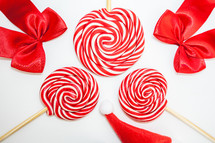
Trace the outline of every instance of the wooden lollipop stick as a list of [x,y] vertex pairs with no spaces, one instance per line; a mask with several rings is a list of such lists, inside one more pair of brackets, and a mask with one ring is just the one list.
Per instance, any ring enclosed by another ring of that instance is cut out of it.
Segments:
[[110,13],[111,9],[111,0],[107,0],[107,11],[109,11]]
[[167,107],[166,110],[168,112],[183,122],[188,125],[195,130],[207,138],[214,143],[215,143],[215,138],[206,132],[196,125],[184,117],[172,110],[171,108]]
[[0,143],[2,141],[17,131],[32,121],[44,113],[48,110],[46,106],[45,108],[33,115],[18,125],[12,129],[2,136],[0,138]]

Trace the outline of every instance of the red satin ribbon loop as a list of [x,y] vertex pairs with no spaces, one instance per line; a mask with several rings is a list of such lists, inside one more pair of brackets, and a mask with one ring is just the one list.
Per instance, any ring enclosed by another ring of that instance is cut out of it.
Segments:
[[176,72],[183,73],[194,73],[198,72],[202,70],[206,67],[204,59],[209,58],[215,58],[215,44],[214,40],[215,34],[215,29],[208,31],[193,37],[191,37],[204,23],[207,19],[215,6],[213,2],[206,0],[185,0],[181,6],[176,13],[171,12],[173,11],[168,10],[161,16],[156,25],[154,32],[154,36],[161,41],[170,44],[174,44],[179,46],[179,47],[175,55],[174,62],[174,67]]
[[1,27],[0,28],[0,57],[12,58],[11,66],[20,70],[28,72],[40,73],[44,71],[43,70],[45,65],[45,53],[43,49],[42,43],[53,39],[63,34],[67,29],[65,22],[63,20],[56,12],[49,8],[45,9],[42,13],[38,10],[30,0],[0,0],[0,9],[3,14],[14,24],[21,29],[24,33],[18,32]]

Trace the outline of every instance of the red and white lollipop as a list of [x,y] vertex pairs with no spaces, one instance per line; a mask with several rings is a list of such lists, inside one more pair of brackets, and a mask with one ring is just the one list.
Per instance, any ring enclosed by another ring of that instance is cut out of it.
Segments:
[[165,79],[162,74],[157,71],[153,69],[138,69],[126,76],[126,77],[122,82],[119,91],[119,100],[122,107],[125,112],[130,116],[135,119],[139,121],[149,121],[153,120],[161,115],[165,109],[167,102],[166,98],[167,83]]
[[121,8],[115,8],[111,10],[113,11],[108,11],[104,8],[100,10],[95,10],[85,15],[79,22],[76,28],[73,39],[74,43],[75,51],[79,59],[83,65],[94,73],[103,76],[113,76],[118,75],[122,73],[132,66],[140,57],[144,49],[144,44],[145,42],[143,28],[139,19],[133,11]]
[[144,122],[153,120],[160,116],[164,111],[165,110],[186,124],[194,129],[207,138],[213,142],[215,142],[215,138],[190,121],[168,107],[166,107],[167,103],[166,95],[167,87],[167,82],[163,75],[159,72],[153,69],[149,69],[143,68],[144,69],[139,69],[134,71],[128,75],[126,77],[122,82],[119,91],[119,101],[122,107],[122,108],[129,116],[138,121],[142,121]]
[[47,115],[55,115],[60,118],[63,119],[71,120],[83,117],[84,116],[93,110],[97,103],[99,95],[98,85],[96,81],[93,77],[92,75],[81,69],[80,69],[73,67],[64,67],[66,68],[59,69],[54,72],[47,77],[43,84],[41,88],[41,97],[43,102],[46,106],[48,109]]
[[92,75],[85,71],[81,69],[73,67],[65,67],[55,71],[47,77],[41,87],[41,98],[46,107],[37,113],[30,117],[14,128],[7,133],[0,137],[0,142],[27,124],[44,113],[47,112],[48,115],[55,115],[62,119],[68,120],[72,120],[77,119],[83,117],[92,111],[96,105],[98,101],[99,95],[99,90],[98,85],[96,81]]

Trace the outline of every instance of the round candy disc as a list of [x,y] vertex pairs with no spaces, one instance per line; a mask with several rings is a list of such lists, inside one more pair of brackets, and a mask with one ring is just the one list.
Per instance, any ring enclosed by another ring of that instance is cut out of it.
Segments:
[[99,96],[99,92],[98,85],[96,81],[92,75],[85,71],[81,69],[73,67],[64,67],[66,68],[59,69],[55,71],[47,77],[41,87],[41,97],[43,102],[46,106],[48,109],[47,114],[50,115],[55,115],[60,118],[62,119],[71,120],[80,118],[84,116],[93,110],[97,103]]
[[136,120],[145,122],[146,121],[150,121],[155,119],[161,115],[165,109],[167,102],[166,98],[167,82],[162,74],[157,71],[153,69],[138,69],[126,76],[126,77],[122,82],[119,91],[119,101],[124,111],[130,116],[134,119]]
[[118,75],[122,73],[132,66],[140,57],[144,49],[144,44],[145,42],[143,29],[139,19],[132,11],[120,8],[114,8],[110,13],[106,9],[96,10],[93,11],[84,16],[79,22],[77,26],[75,31],[73,40],[76,53],[79,59],[84,66],[96,74],[103,76],[113,76]]

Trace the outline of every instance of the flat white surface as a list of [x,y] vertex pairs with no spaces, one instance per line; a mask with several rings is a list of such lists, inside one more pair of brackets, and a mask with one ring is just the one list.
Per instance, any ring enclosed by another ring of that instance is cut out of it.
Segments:
[[[113,103],[114,108],[114,113],[122,120],[132,125],[171,137],[174,143],[209,143],[209,141],[198,133],[165,111],[158,119],[148,123],[142,123],[136,122],[125,115],[118,102],[118,90],[121,82],[126,75],[136,69],[145,67],[159,70],[166,78],[168,82],[168,91],[167,95],[168,101],[168,106],[187,118],[215,137],[215,103],[215,87],[215,59],[206,60],[207,69],[199,73],[190,75],[178,74],[174,71],[173,64],[173,60],[177,47],[176,45],[171,45],[163,43],[153,37],[153,32],[156,22],[165,10],[169,9],[175,12],[184,0],[112,0],[112,7],[120,7],[130,9],[135,12],[140,19],[144,29],[146,41],[145,50],[142,56],[134,66],[121,75],[109,78],[105,77],[101,77],[93,74],[99,84],[100,92],[100,96],[98,104],[94,110],[84,118],[74,121],[64,121],[54,117],[49,117],[45,114],[35,120],[5,140],[4,143],[48,143],[46,142],[57,143],[119,143],[120,141],[108,123],[104,116],[99,113],[99,106],[103,100],[108,99]],[[50,7],[56,11],[65,21],[69,29],[60,37],[51,41],[44,43],[44,47],[46,54],[46,65],[43,74],[31,74],[19,71],[10,67],[11,59],[0,58],[0,135],[2,135],[28,117],[45,107],[40,100],[39,89],[44,80],[50,73],[56,69],[67,66],[75,66],[86,70],[76,57],[72,41],[75,28],[80,18],[92,10],[106,7],[106,0],[32,0],[39,10],[43,11],[46,7]],[[197,33],[212,29],[215,25],[215,12],[213,12],[207,21]],[[4,15],[0,12],[0,26],[15,30],[20,31],[17,27],[10,23]]]

